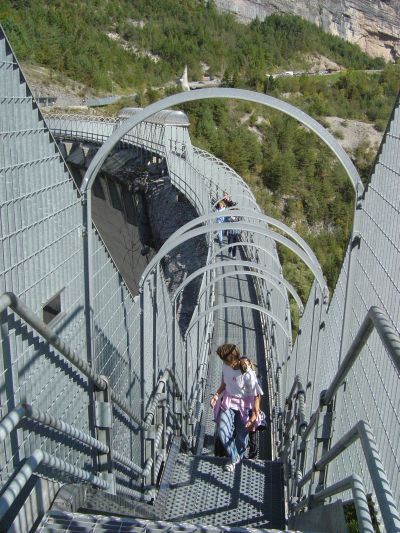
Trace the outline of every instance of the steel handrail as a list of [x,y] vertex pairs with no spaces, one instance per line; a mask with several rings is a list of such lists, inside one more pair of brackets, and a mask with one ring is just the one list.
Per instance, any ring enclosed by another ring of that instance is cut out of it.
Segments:
[[362,323],[356,336],[349,349],[327,391],[323,394],[322,399],[323,404],[327,405],[331,402],[337,391],[351,369],[372,332],[375,328],[379,335],[390,357],[396,368],[398,373],[400,373],[400,337],[398,332],[396,331],[387,315],[383,310],[376,306],[372,306],[367,313]]
[[[321,405],[328,405],[332,400],[360,354],[373,330],[376,329],[388,353],[398,372],[400,373],[400,336],[391,323],[385,312],[377,306],[372,306],[367,313],[354,340],[333,379],[328,389],[321,394]],[[318,419],[320,408],[317,408],[312,415],[303,435],[303,440],[307,439],[311,431]]]
[[[0,313],[9,308],[10,308],[41,335],[44,339],[85,375],[89,379],[93,382],[98,389],[104,391],[108,386],[107,381],[94,371],[83,359],[76,355],[59,336],[22,302],[14,293],[7,292],[0,295]],[[142,429],[147,430],[151,427],[151,422],[154,416],[155,410],[162,394],[161,385],[164,387],[167,381],[166,377],[168,373],[173,383],[179,394],[181,394],[179,387],[172,369],[167,369],[160,379],[150,407],[146,414],[144,421],[134,412],[124,400],[111,389],[111,399],[119,407]]]
[[292,506],[292,511],[296,512],[302,509],[312,502],[321,503],[327,498],[351,489],[354,503],[357,517],[358,524],[360,528],[360,533],[373,533],[375,532],[370,515],[366,493],[364,484],[361,478],[357,475],[354,474],[306,498],[297,504]]
[[[354,340],[333,379],[328,389],[321,394],[321,405],[328,405],[332,400],[360,354],[373,330],[376,329],[388,353],[398,372],[400,373],[400,337],[398,333],[392,325],[386,313],[377,306],[372,306],[367,313]],[[311,431],[318,419],[320,408],[318,407],[312,414],[303,435],[303,440],[307,439]]]
[[70,362],[77,368],[101,390],[106,390],[107,386],[107,382],[98,374],[94,372],[88,364],[71,350],[51,328],[47,325],[12,292],[5,292],[0,297],[0,313],[9,307],[29,324],[33,328],[52,346],[64,356]]
[[[23,418],[28,418],[44,425],[52,428],[81,442],[102,453],[107,454],[110,452],[110,447],[79,429],[27,403],[24,403],[19,405],[5,416],[0,423],[0,443],[5,440],[19,424]],[[111,454],[112,459],[117,462],[126,466],[136,473],[144,477],[148,477],[154,459],[148,458],[143,468],[113,449],[112,449]],[[157,432],[154,443],[155,449],[157,449],[163,432],[163,425],[157,426]]]
[[19,424],[23,418],[28,418],[35,421],[52,428],[81,442],[103,453],[109,453],[109,447],[105,444],[77,428],[31,405],[23,402],[7,414],[0,423],[0,442],[2,442]]
[[106,481],[91,473],[53,456],[37,448],[25,462],[6,489],[0,498],[0,522],[28,482],[33,474],[41,464],[48,466],[66,474],[71,475],[83,482],[87,482],[102,489],[106,490],[110,488],[110,484]]
[[369,424],[365,421],[361,420],[340,439],[335,444],[330,450],[323,455],[303,477],[298,484],[299,489],[311,479],[313,472],[322,470],[325,467],[352,444],[359,439],[361,443],[368,469],[385,526],[388,533],[399,533],[400,529],[400,516],[395,503],[392,493],[378,450],[372,430]]
[[[383,467],[371,428],[367,422],[361,420],[334,444],[332,448],[323,455],[297,482],[297,488],[301,489],[312,477],[313,473],[323,469],[354,442],[359,439],[361,443],[371,479],[379,505],[384,523],[388,532],[400,532],[400,516],[393,498],[390,486]],[[321,394],[321,406],[327,406],[332,402],[339,388],[350,371],[361,352],[373,330],[376,329],[390,357],[398,372],[400,372],[400,336],[393,326],[385,312],[376,306],[372,306],[367,313],[360,327],[358,332],[334,377],[328,389]],[[319,418],[320,407],[311,415],[309,423],[302,434],[302,444],[306,441]],[[291,393],[292,395],[298,375],[297,375]]]
[[293,415],[294,418],[298,418],[298,423],[296,428],[298,435],[303,435],[308,425],[305,419],[306,418],[305,411],[305,399],[306,397],[302,379],[299,375],[296,375],[293,386],[287,399],[288,404],[294,399],[298,401],[298,413]]

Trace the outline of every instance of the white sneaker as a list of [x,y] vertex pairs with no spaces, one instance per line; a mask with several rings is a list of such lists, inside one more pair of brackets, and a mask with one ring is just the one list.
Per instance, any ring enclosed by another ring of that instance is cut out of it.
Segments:
[[236,460],[238,461],[229,461],[224,467],[224,471],[233,472],[235,471],[235,468],[238,463],[239,465],[240,459]]

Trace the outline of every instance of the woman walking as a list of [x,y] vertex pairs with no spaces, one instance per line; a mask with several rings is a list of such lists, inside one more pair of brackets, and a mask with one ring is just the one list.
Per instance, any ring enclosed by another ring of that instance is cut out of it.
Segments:
[[218,424],[218,435],[223,444],[229,459],[224,469],[233,473],[236,466],[244,456],[248,440],[248,432],[253,430],[257,427],[260,408],[260,397],[263,393],[254,371],[246,358],[241,359],[240,349],[235,344],[223,344],[217,349],[217,353],[223,362],[223,376],[221,385],[211,399],[210,405],[214,410],[214,417]]

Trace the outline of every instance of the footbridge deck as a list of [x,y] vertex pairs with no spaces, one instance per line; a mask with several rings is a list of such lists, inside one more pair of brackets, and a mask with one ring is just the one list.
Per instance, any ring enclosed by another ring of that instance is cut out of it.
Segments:
[[[217,346],[227,342],[237,344],[242,352],[255,362],[258,366],[263,388],[268,398],[265,366],[265,339],[259,313],[247,307],[219,309],[215,314],[203,415],[197,447],[196,455],[179,454],[170,481],[164,512],[165,519],[171,521],[201,523],[221,527],[284,528],[283,479],[282,463],[267,460],[271,453],[270,447],[271,435],[267,435],[267,431],[261,433],[259,440],[259,460],[243,460],[239,467],[232,473],[222,471],[227,459],[214,457],[215,425],[209,401],[210,396],[221,384],[222,364],[216,353]],[[215,284],[215,304],[234,302],[258,304],[253,277],[235,274],[239,267],[226,267],[223,271],[233,273]],[[230,255],[219,253],[218,261],[230,260]],[[240,258],[244,252],[240,251],[236,254]]]

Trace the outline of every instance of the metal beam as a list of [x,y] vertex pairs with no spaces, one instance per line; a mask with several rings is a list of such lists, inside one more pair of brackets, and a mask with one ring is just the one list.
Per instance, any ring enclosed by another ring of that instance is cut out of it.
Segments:
[[322,456],[303,477],[298,484],[299,487],[304,486],[311,478],[314,472],[319,471],[330,463],[358,439],[360,440],[364,456],[381,513],[384,524],[387,532],[396,533],[400,532],[400,517],[379,453],[371,427],[367,422],[360,420],[344,435],[332,445],[331,449]]
[[[232,223],[223,223],[224,230],[237,229],[259,234],[270,238],[284,245],[296,254],[306,264],[313,274],[317,281],[326,300],[328,296],[328,288],[321,269],[317,266],[303,250],[292,241],[281,235],[272,231],[256,225],[247,224],[239,222]],[[154,256],[145,269],[139,282],[139,289],[141,291],[148,275],[152,270],[168,253],[181,244],[195,237],[209,233],[221,231],[221,224],[216,223],[191,230],[175,238],[175,233],[168,239],[160,249],[158,253]]]

